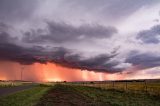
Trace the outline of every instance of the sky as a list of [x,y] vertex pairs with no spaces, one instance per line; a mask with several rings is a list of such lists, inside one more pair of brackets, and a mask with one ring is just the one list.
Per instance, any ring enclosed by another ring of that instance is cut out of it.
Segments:
[[0,75],[0,80],[19,80],[20,78],[21,71],[23,71],[23,80],[42,81],[49,81],[64,80],[71,81],[104,80],[142,79],[151,79],[160,78],[160,0],[0,0]]

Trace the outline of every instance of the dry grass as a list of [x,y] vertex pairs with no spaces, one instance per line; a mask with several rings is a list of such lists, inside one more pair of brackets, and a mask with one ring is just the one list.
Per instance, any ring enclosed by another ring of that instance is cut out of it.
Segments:
[[10,87],[19,86],[32,83],[33,82],[28,82],[14,81],[0,81],[0,87]]
[[160,81],[153,81],[149,82],[151,81],[145,82],[145,81],[143,82],[96,82],[80,83],[76,83],[79,85],[83,86],[87,86],[96,87],[104,89],[115,89],[117,90],[130,92],[137,93],[147,93],[151,95],[160,95]]

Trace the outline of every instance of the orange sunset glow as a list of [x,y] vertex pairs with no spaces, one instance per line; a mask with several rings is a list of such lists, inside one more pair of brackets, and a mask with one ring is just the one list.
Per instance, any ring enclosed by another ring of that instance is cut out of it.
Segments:
[[[36,63],[32,65],[22,65],[18,63],[14,62],[3,62],[2,64],[1,62],[0,75],[0,80],[21,80],[21,70],[22,72],[22,80],[33,81],[69,81],[95,81],[112,80],[116,80],[123,79],[124,75],[118,74],[113,74],[98,72],[83,70],[77,69],[73,69],[64,67],[51,63],[44,64]],[[7,67],[8,66],[10,67]]]

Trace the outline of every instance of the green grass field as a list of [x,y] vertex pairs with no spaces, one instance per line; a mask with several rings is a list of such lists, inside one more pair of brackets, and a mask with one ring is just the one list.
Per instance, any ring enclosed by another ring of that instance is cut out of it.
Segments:
[[112,106],[160,106],[159,96],[152,96],[144,93],[143,95],[142,93],[140,94],[129,92],[121,91],[112,89],[108,90],[98,88],[90,87],[78,86],[74,86],[74,88],[78,91],[91,98],[94,100],[96,101],[94,102],[99,102],[104,103],[102,104],[108,103]]
[[148,83],[140,82],[127,82],[127,86],[125,82],[82,82],[68,83],[43,83],[35,85],[33,88],[21,91],[18,92],[13,94],[0,97],[0,106],[160,106],[160,94],[159,96],[160,88],[160,82],[158,81],[155,81],[151,82],[146,82]]
[[61,85],[55,85],[46,95],[41,98],[40,103],[36,106],[160,106],[159,96],[155,96],[149,95],[145,93],[138,94],[136,93],[121,91],[112,89],[108,90],[99,88],[85,86],[73,85],[68,85],[65,84]]
[[29,89],[18,92],[7,96],[0,97],[0,106],[32,106],[36,105],[39,100],[43,95],[44,94],[50,89],[50,87],[42,86],[36,86],[36,87]]

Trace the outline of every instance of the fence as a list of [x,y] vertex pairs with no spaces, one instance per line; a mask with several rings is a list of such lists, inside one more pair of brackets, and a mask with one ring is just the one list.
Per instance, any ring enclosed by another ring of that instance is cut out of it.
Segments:
[[141,93],[147,93],[153,95],[160,95],[160,82],[149,81],[143,80],[145,81],[111,81],[95,82],[85,82],[73,83],[75,84],[82,85],[80,86],[85,86],[96,87],[104,89],[114,89],[128,92]]

